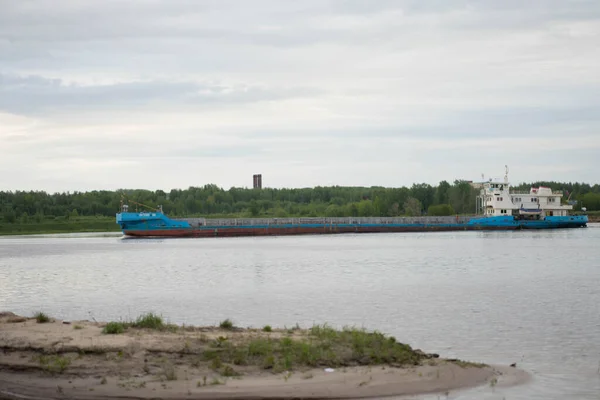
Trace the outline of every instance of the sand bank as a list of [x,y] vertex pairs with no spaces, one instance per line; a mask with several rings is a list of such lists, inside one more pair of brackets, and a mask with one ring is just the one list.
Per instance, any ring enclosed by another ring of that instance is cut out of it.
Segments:
[[[496,367],[439,358],[435,355],[413,350],[386,337],[384,342],[378,342],[380,336],[364,336],[359,332],[339,334],[325,330],[315,331],[299,329],[265,331],[258,329],[165,326],[158,330],[131,328],[120,334],[106,334],[102,332],[105,324],[87,321],[37,323],[36,319],[19,317],[9,313],[2,313],[0,320],[0,398],[15,399],[43,399],[66,398],[90,399],[299,399],[361,398],[441,392],[487,384],[492,385],[503,382],[518,383],[528,377],[524,372],[512,367]],[[353,348],[349,352],[340,342],[342,337],[354,340]],[[372,340],[366,346],[377,346],[378,354],[374,347],[361,348],[358,341]]]

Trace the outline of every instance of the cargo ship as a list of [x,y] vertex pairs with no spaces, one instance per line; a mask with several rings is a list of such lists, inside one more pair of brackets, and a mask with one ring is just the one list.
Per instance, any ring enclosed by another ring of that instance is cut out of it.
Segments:
[[512,191],[508,182],[508,168],[503,182],[488,181],[479,183],[480,193],[476,198],[478,214],[470,216],[457,216],[382,217],[253,218],[210,219],[206,218],[171,218],[164,214],[161,206],[146,212],[130,212],[128,204],[122,203],[120,212],[116,214],[116,220],[124,235],[132,237],[218,237],[323,234],[397,232],[503,230],[573,228],[587,227],[588,215],[570,215],[573,205],[562,204],[563,193],[546,187],[531,188],[528,192]]

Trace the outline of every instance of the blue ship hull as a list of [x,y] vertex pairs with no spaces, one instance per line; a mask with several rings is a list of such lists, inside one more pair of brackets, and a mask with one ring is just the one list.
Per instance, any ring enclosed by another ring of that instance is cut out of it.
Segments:
[[172,219],[160,212],[133,213],[125,212],[116,214],[116,220],[125,235],[139,237],[212,237],[289,235],[394,232],[460,231],[489,230],[553,229],[586,227],[588,220],[587,215],[567,216],[550,216],[537,220],[525,220],[510,216],[482,217],[432,217],[356,218],[314,218],[228,219]]

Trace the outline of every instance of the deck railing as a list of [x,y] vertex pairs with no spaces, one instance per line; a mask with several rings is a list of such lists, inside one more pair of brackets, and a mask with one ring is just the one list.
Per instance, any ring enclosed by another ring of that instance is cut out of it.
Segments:
[[[520,191],[514,190],[516,191],[511,190],[510,193],[511,194],[524,195],[536,195],[537,197],[538,193],[536,192],[524,191]],[[552,191],[549,195],[549,196],[556,195],[562,196],[563,195],[563,191],[555,190],[557,191]]]
[[472,216],[445,216],[435,217],[427,216],[425,217],[314,217],[292,218],[250,218],[228,219],[211,219],[197,218],[181,219],[189,222],[193,226],[253,226],[276,225],[342,225],[349,224],[353,225],[376,224],[445,224],[466,223]]

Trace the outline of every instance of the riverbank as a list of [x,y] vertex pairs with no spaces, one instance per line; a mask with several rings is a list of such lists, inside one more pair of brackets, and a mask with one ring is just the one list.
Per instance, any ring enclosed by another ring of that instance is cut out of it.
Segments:
[[31,219],[26,222],[17,221],[10,223],[0,223],[0,235],[21,235],[44,234],[67,233],[104,232],[119,232],[120,228],[116,223],[114,217],[71,217],[67,219],[63,217],[49,217],[36,221]]
[[588,219],[590,223],[600,223],[600,213],[593,213],[595,214],[590,214],[588,215]]
[[219,327],[196,327],[168,325],[158,316],[150,314],[129,322],[100,323],[87,321],[70,322],[47,319],[41,314],[38,319],[21,317],[3,312],[0,316],[0,347],[4,353],[0,363],[0,398],[53,398],[57,395],[83,399],[198,398],[202,399],[277,398],[351,398],[443,392],[481,385],[495,385],[501,382],[520,382],[528,376],[516,368],[491,366],[458,360],[445,359],[412,348],[380,333],[357,329],[336,330],[327,326],[315,326],[309,329],[236,328],[230,321],[223,321]]
[[[30,219],[26,222],[16,221],[12,223],[0,222],[0,236],[46,234],[69,233],[120,232],[121,230],[114,217],[105,217],[101,216],[93,217],[80,216],[67,218],[63,217],[47,217],[38,221]],[[589,222],[595,223],[600,222],[600,212],[593,211],[588,213]]]

